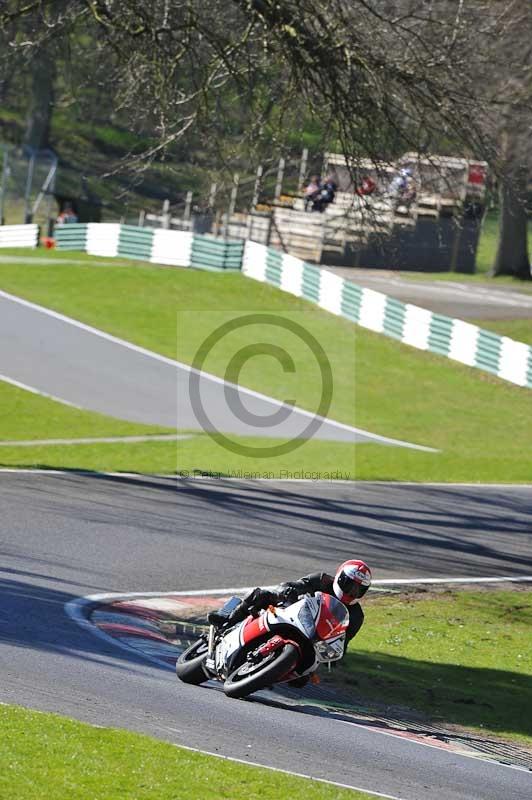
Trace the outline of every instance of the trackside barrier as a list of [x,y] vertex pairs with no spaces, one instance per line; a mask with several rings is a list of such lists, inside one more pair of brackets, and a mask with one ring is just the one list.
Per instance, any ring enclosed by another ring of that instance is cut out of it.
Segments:
[[500,378],[524,387],[532,388],[532,347],[478,327],[470,323],[441,315],[408,303],[404,303],[374,290],[360,287],[326,270],[312,266],[294,257],[271,250],[260,244],[248,241],[245,246],[242,270],[246,276],[275,286],[282,290],[315,303],[325,310],[346,318],[364,327],[420,349],[430,351],[470,366],[492,373]]
[[243,241],[230,241],[208,236],[196,236],[189,232],[158,229],[113,223],[89,223],[87,224],[66,224],[55,228],[54,235],[58,249],[82,250],[92,255],[105,256],[119,256],[130,259],[140,259],[159,264],[217,270],[241,270],[244,245]]
[[240,270],[242,265],[244,245],[244,241],[229,241],[222,239],[205,235],[206,236],[194,236],[192,241],[191,258],[190,265],[195,267],[204,268],[225,269]]
[[0,226],[0,248],[35,247],[38,245],[39,235],[39,228],[37,224],[22,225],[8,225]]
[[331,272],[311,265],[298,258],[251,241],[231,241],[209,236],[196,236],[189,232],[147,228],[116,224],[89,223],[58,226],[54,232],[58,249],[82,250],[95,255],[119,256],[147,260],[153,263],[216,270],[241,270],[245,276],[271,285],[316,304],[323,309],[347,319],[375,332],[383,334],[416,348],[429,351],[493,374],[502,379],[524,387],[532,388],[532,346],[481,329],[470,323],[441,315],[350,282]]
[[54,234],[57,249],[82,251],[87,252],[87,234],[88,224],[63,224],[55,227]]

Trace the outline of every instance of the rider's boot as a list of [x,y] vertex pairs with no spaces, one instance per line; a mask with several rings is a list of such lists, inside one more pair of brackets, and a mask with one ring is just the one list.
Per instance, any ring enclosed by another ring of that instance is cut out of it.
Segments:
[[247,602],[244,600],[239,603],[239,605],[227,616],[219,613],[215,611],[211,612],[207,615],[207,621],[216,628],[227,627],[231,627],[245,619],[249,613],[249,608]]

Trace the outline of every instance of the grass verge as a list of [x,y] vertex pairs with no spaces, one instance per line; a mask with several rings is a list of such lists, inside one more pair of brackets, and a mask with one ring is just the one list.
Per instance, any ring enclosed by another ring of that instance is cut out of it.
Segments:
[[[532,472],[526,454],[532,452],[532,428],[529,424],[531,392],[501,381],[487,374],[412,348],[363,329],[271,287],[234,275],[223,275],[162,268],[143,264],[127,267],[74,266],[66,260],[65,264],[27,267],[0,263],[0,286],[6,290],[62,312],[165,355],[190,363],[200,343],[214,326],[237,315],[256,311],[277,313],[287,318],[294,315],[323,346],[333,371],[334,389],[329,417],[384,435],[437,448],[443,452],[435,454],[370,444],[347,446],[311,442],[293,454],[300,467],[325,470],[326,463],[343,470],[347,462],[359,479],[530,482]],[[240,375],[241,384],[273,396],[293,398],[296,403],[313,411],[316,407],[317,372],[307,366],[308,352],[284,330],[274,329],[274,343],[294,354],[294,360],[304,366],[294,375],[283,370],[274,358],[258,356],[247,361]],[[198,437],[178,445],[179,469],[208,469],[225,473],[227,469],[276,470],[282,465],[271,459],[248,460],[241,456],[236,460],[208,437]],[[250,343],[249,329],[243,328],[212,351],[204,367],[223,377],[229,357]],[[158,472],[176,469],[175,444],[148,445],[157,456],[152,465]],[[150,457],[137,445],[130,450],[131,461],[127,467],[123,449],[120,469],[149,469]],[[33,463],[44,463],[40,454],[26,453]],[[272,332],[257,326],[256,337]],[[105,458],[110,458],[112,446],[105,446]],[[17,459],[17,454],[4,453],[4,458]],[[310,460],[300,458],[307,452]]]
[[532,746],[532,651],[530,647],[532,636],[532,591],[491,590],[487,591],[443,591],[436,594],[421,593],[373,598],[366,604],[366,623],[350,647],[347,656],[338,671],[338,677],[354,688],[361,701],[372,700],[417,709],[446,724],[455,724],[517,740]]
[[[219,442],[217,437],[212,438],[204,434],[194,434],[190,439],[171,441],[75,444],[38,444],[38,440],[138,436],[148,436],[160,433],[175,433],[175,430],[126,422],[99,414],[74,408],[0,381],[0,441],[37,441],[35,445],[0,445],[0,467],[74,469],[96,471],[126,471],[150,473],[179,473],[193,476],[197,474],[269,477],[316,477],[355,480],[355,447],[349,444],[310,440],[291,453],[271,459],[243,457],[227,451]],[[281,441],[235,437],[235,441],[247,447],[272,447]]]
[[[136,423],[127,422],[108,416],[75,408],[12,385],[0,380],[0,441],[64,438],[84,438],[120,436],[148,435],[158,433],[174,433],[170,429]],[[0,448],[0,461],[2,458],[2,450],[8,448]]]
[[51,714],[46,714],[10,706],[0,706],[1,735],[0,742],[0,796],[25,800],[62,800],[66,797],[76,800],[101,800],[118,797],[122,800],[183,800],[208,797],[235,800],[276,800],[283,798],[300,800],[371,800],[369,795],[238,763],[184,750],[142,735],[84,724]]

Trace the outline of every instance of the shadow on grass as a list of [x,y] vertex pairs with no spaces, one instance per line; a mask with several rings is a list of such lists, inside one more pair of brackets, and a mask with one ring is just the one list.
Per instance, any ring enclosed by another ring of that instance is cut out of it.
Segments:
[[338,678],[355,689],[364,701],[372,699],[382,703],[405,706],[428,714],[431,719],[464,726],[484,727],[494,732],[511,733],[532,738],[532,676],[509,671],[420,661],[384,654],[371,654],[358,651],[347,655],[337,674]]

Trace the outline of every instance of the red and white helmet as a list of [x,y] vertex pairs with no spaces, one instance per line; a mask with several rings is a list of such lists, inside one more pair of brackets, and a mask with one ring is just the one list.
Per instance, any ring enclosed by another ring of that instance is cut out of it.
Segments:
[[368,566],[362,560],[347,560],[338,567],[333,582],[333,590],[335,595],[340,601],[346,605],[352,605],[364,595],[371,584],[371,572]]

